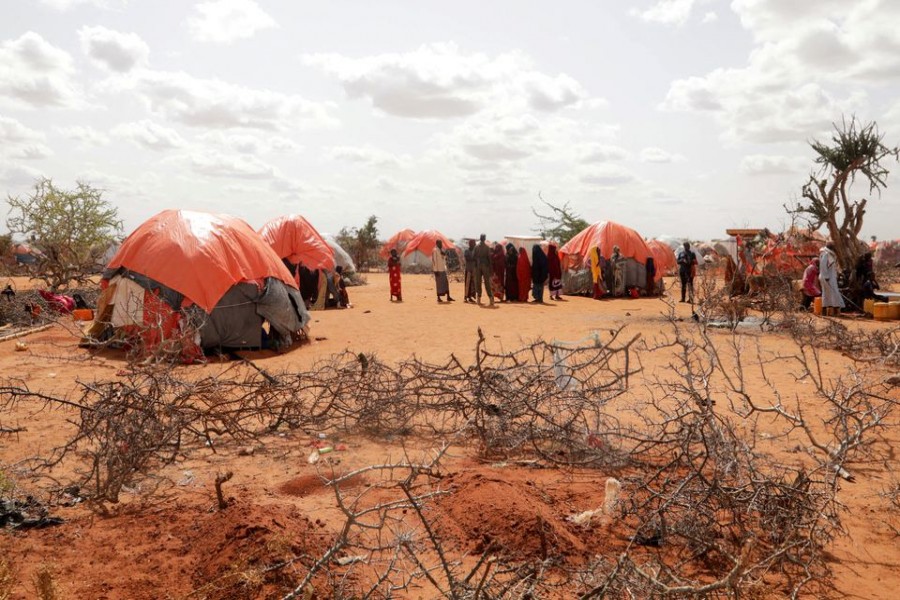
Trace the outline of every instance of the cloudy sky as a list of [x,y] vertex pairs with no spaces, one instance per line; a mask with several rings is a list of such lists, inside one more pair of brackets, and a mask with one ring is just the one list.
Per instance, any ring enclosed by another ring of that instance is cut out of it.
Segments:
[[[670,235],[711,238],[734,226],[784,226],[784,204],[796,196],[813,163],[806,140],[829,135],[830,123],[850,114],[878,122],[892,144],[900,143],[900,5],[897,0],[554,0],[281,1],[269,0],[0,0],[0,192],[24,193],[43,174],[66,186],[81,179],[105,190],[130,229],[159,210],[174,207],[230,212],[258,227],[274,216],[298,211],[326,233],[377,214],[384,238],[400,228],[439,228],[451,237],[529,233],[536,225],[532,212],[542,198],[558,204],[567,202],[588,221],[614,220],[629,224],[647,236]],[[900,167],[888,191],[870,205],[864,234],[900,237]]]

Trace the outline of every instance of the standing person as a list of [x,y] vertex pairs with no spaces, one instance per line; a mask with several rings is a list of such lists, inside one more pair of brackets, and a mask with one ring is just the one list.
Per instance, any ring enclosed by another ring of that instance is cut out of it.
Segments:
[[598,247],[600,266],[603,282],[605,286],[605,292],[611,296],[615,295],[615,272],[613,263],[601,254]]
[[432,262],[436,288],[437,299],[438,303],[442,302],[442,296],[446,294],[448,303],[455,301],[450,295],[445,255],[442,242],[441,240],[436,240],[434,249],[432,253]]
[[613,280],[614,284],[613,291],[615,296],[620,297],[625,295],[625,283],[624,258],[621,254],[619,246],[614,245],[612,254],[610,258],[611,267],[613,274]]
[[518,262],[517,262],[518,296],[520,302],[527,302],[529,291],[532,285],[531,276],[531,264],[528,257],[527,251],[524,247],[519,249]]
[[557,248],[554,243],[550,243],[548,249],[548,268],[550,300],[561,300],[562,280],[562,274],[561,263]]
[[549,273],[549,268],[547,256],[541,248],[539,244],[535,244],[532,249],[532,263],[531,276],[533,288],[532,293],[535,303],[543,303],[543,298],[544,286],[547,280]]
[[820,287],[822,294],[822,301],[823,313],[827,316],[838,316],[840,311],[845,305],[840,293],[838,282],[838,264],[837,257],[834,251],[834,242],[829,242],[820,250],[819,261],[819,273]]
[[505,289],[504,283],[505,277],[506,259],[503,246],[498,242],[494,247],[491,257],[492,271],[492,278],[491,283],[495,300],[503,301]]
[[804,272],[803,279],[803,307],[808,309],[815,297],[821,296],[821,291],[818,284],[819,276],[819,259],[814,257],[810,262]]
[[474,302],[476,297],[475,278],[475,270],[476,264],[474,251],[477,244],[473,238],[468,241],[468,247],[464,252],[465,271],[464,278],[464,302]]
[[602,298],[604,294],[603,285],[603,276],[601,266],[601,256],[599,247],[592,247],[589,253],[591,271],[593,287],[592,298],[598,300]]
[[388,260],[388,268],[390,287],[390,297],[391,301],[402,302],[401,275],[401,261],[396,248],[390,249],[390,256]]
[[481,233],[479,244],[474,248],[475,262],[475,283],[477,299],[478,304],[481,304],[482,294],[483,288],[489,300],[489,305],[494,307],[494,301],[491,283],[492,270],[491,261],[491,251],[486,242],[486,235]]
[[646,277],[646,292],[648,296],[656,296],[656,270],[655,259],[652,257],[648,257],[645,267]]
[[518,260],[518,254],[513,243],[508,243],[506,247],[505,264],[505,282],[506,300],[509,302],[515,302],[519,300],[519,286],[517,270]]
[[696,274],[696,270],[698,262],[696,254],[691,248],[689,242],[685,241],[677,253],[676,260],[679,267],[679,274],[681,285],[681,298],[680,302],[685,303],[686,291],[692,305],[694,301],[694,290],[693,281]]

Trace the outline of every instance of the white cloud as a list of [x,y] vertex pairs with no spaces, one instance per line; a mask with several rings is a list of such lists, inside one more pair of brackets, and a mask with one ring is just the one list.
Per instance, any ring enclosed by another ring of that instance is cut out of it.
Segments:
[[185,141],[175,130],[164,127],[148,120],[143,120],[138,122],[124,123],[117,126],[112,130],[112,134],[132,142],[137,146],[157,151],[178,148],[185,145]]
[[23,142],[32,142],[44,139],[44,134],[29,128],[14,118],[5,117],[0,114],[0,145],[17,144]]
[[648,22],[658,23],[664,25],[672,25],[679,26],[684,24],[689,18],[697,0],[659,0],[654,4],[645,10],[633,9],[630,12],[631,15]]
[[399,156],[393,153],[377,148],[370,146],[337,146],[330,149],[325,156],[332,160],[339,160],[369,165],[370,166],[383,167],[387,166],[394,167],[398,167],[409,164],[411,160],[409,156]]
[[0,181],[11,187],[23,187],[31,185],[38,179],[43,176],[43,172],[39,170],[26,166],[18,164],[8,164],[4,165],[0,165]]
[[611,164],[600,165],[592,166],[581,170],[578,175],[578,179],[583,183],[594,186],[607,187],[613,187],[637,181],[637,177],[629,170],[621,165]]
[[110,70],[121,73],[127,72],[138,66],[146,64],[149,53],[149,47],[136,33],[124,33],[97,26],[90,27],[84,26],[78,32],[83,52],[99,64]]
[[0,115],[0,155],[4,155],[8,158],[33,160],[46,158],[53,155],[52,150],[43,143],[45,137],[43,133],[30,129],[15,119]]
[[10,40],[0,43],[0,96],[10,99],[17,105],[30,108],[41,107],[71,107],[79,104],[79,94],[72,80],[74,72],[71,55],[49,43],[36,33],[29,31],[14,40]]
[[282,136],[274,135],[260,136],[247,133],[226,133],[219,131],[212,131],[199,136],[200,141],[220,147],[227,150],[232,150],[244,154],[261,154],[273,152],[284,153],[291,153],[298,152],[302,147],[295,142]]
[[588,144],[579,149],[579,160],[583,163],[603,163],[620,160],[624,160],[630,158],[630,153],[625,149],[618,146],[603,144]]
[[219,177],[249,179],[280,179],[280,174],[276,168],[252,156],[242,155],[227,155],[213,151],[214,152],[199,152],[191,154],[189,158],[192,169],[197,173],[212,177]]
[[701,24],[710,24],[718,21],[718,14],[713,11],[709,11],[704,14],[701,20]]
[[260,8],[254,0],[213,0],[206,2],[201,2],[195,6],[197,14],[189,18],[188,23],[189,30],[193,37],[199,41],[219,43],[230,43],[240,39],[250,38],[259,31],[278,26],[271,16]]
[[337,121],[329,115],[325,105],[309,101],[299,96],[268,90],[259,90],[217,80],[196,78],[183,72],[173,72],[146,70],[138,73],[132,80],[131,85],[152,111],[188,125],[207,128],[243,128],[269,130],[279,130],[313,125],[332,126]]
[[58,127],[57,131],[64,136],[77,142],[83,146],[101,146],[109,143],[109,138],[106,134],[91,127],[82,126]]
[[679,154],[674,154],[657,147],[648,147],[641,150],[639,157],[642,162],[659,163],[666,163],[679,162],[684,160],[683,156]]
[[59,11],[65,11],[80,5],[91,5],[98,8],[109,8],[113,3],[122,4],[128,0],[119,0],[119,2],[115,2],[112,0],[40,0],[41,3]]
[[49,147],[44,144],[36,143],[21,145],[16,147],[8,148],[8,157],[13,158],[31,160],[38,160],[47,158],[53,155],[53,151]]
[[740,167],[741,172],[750,175],[785,174],[797,174],[802,176],[811,166],[810,162],[801,157],[792,157],[777,155],[765,155],[757,154],[755,155],[749,155],[743,158]]
[[399,117],[435,119],[471,116],[491,104],[545,111],[555,111],[587,99],[587,94],[580,84],[566,74],[551,76],[537,71],[525,56],[517,52],[502,54],[493,58],[481,53],[463,54],[454,43],[424,45],[412,52],[376,55],[357,59],[337,54],[313,54],[304,56],[305,63],[319,68],[337,78],[350,98],[367,98],[374,107],[385,113]]
[[831,122],[846,114],[865,108],[867,101],[865,84],[886,85],[900,80],[900,28],[895,27],[900,18],[900,3],[889,0],[871,0],[848,4],[832,0],[734,0],[732,7],[753,37],[755,45],[744,67],[715,69],[705,75],[683,78],[672,83],[661,108],[712,113],[723,127],[725,138],[733,141],[774,142],[790,140],[800,141],[827,132]]

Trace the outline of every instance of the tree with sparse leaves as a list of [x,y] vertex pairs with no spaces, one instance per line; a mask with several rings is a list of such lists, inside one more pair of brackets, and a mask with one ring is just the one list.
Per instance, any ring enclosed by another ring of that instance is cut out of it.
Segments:
[[886,181],[889,171],[883,163],[892,158],[897,160],[900,148],[886,146],[875,122],[863,124],[854,117],[848,122],[843,120],[841,126],[834,124],[834,134],[829,142],[811,141],[810,145],[816,154],[815,162],[819,165],[818,171],[811,173],[807,182],[802,188],[802,196],[793,207],[787,207],[789,213],[807,222],[813,230],[825,225],[833,242],[841,269],[845,271],[853,269],[859,256],[866,251],[866,245],[859,240],[868,199],[864,197],[852,199],[851,188],[858,178],[868,187],[868,194],[879,193],[886,188]]
[[546,239],[557,240],[560,244],[564,244],[587,227],[590,223],[573,213],[568,202],[560,206],[553,205],[542,198],[539,193],[540,201],[550,210],[550,214],[541,214],[537,210],[532,209],[534,215],[539,219],[540,225],[536,231]]
[[381,246],[378,240],[377,217],[372,215],[367,220],[365,224],[359,228],[342,227],[337,236],[337,241],[353,258],[358,270],[362,271],[370,266],[370,255]]
[[117,239],[122,229],[122,224],[118,217],[117,209],[102,197],[102,191],[82,182],[78,182],[73,190],[60,189],[49,178],[41,178],[35,183],[33,192],[23,196],[8,196],[10,211],[7,226],[11,232],[25,235],[38,256],[34,278],[42,280],[53,290],[65,287],[72,281],[82,282],[87,279],[96,262],[98,253],[102,253]]

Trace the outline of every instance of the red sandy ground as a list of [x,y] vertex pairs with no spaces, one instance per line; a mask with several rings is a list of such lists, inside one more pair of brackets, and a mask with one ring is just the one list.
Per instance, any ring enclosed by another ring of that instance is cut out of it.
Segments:
[[[299,553],[320,554],[341,522],[331,491],[323,486],[308,461],[310,435],[287,434],[252,448],[224,446],[216,454],[199,452],[165,472],[169,481],[157,495],[126,494],[113,516],[96,515],[83,506],[53,509],[67,521],[60,527],[20,533],[0,533],[0,557],[7,556],[17,570],[19,582],[14,598],[32,598],[31,576],[39,564],[50,564],[65,598],[182,598],[209,582],[217,582],[191,597],[231,598],[234,576],[247,566]],[[513,304],[491,309],[463,304],[461,284],[452,284],[457,303],[437,304],[430,276],[404,275],[404,303],[390,303],[386,275],[373,274],[367,286],[350,288],[353,309],[313,312],[312,343],[278,356],[267,352],[247,353],[259,366],[271,372],[309,368],[317,360],[343,350],[373,352],[388,363],[414,355],[439,362],[453,353],[465,361],[471,359],[479,326],[492,349],[512,349],[538,338],[573,342],[626,323],[628,331],[653,341],[666,329],[665,305],[657,299],[601,301],[571,297],[541,306]],[[602,505],[604,473],[480,464],[468,448],[452,448],[443,486],[453,493],[437,506],[438,525],[455,549],[476,554],[492,543],[520,556],[540,558],[550,543],[572,564],[578,564],[598,553],[620,550],[623,540],[608,528],[582,529],[567,521],[565,517]],[[887,524],[889,507],[879,494],[889,485],[898,465],[893,451],[899,436],[896,427],[888,429],[882,442],[885,459],[855,468],[856,482],[843,485],[839,498],[848,508],[843,517],[847,532],[831,549],[838,593],[845,597],[894,599],[900,589],[900,546]],[[125,363],[117,355],[91,356],[62,326],[27,337],[28,351],[14,352],[15,341],[0,342],[0,376],[18,379],[33,389],[58,394],[73,393],[77,381],[112,379]],[[0,466],[15,477],[15,460],[47,453],[71,432],[63,410],[37,411],[22,408],[2,415],[3,424],[27,427],[27,432],[0,438]],[[347,451],[327,455],[340,472],[401,458],[404,451],[425,451],[430,446],[346,438]],[[236,475],[224,488],[233,503],[226,511],[216,511],[213,483],[216,473],[228,470]],[[744,335],[769,351],[785,346],[785,336],[748,330]],[[803,388],[775,363],[769,372],[782,391],[803,394]],[[835,352],[824,352],[825,368],[844,369],[850,361]],[[222,363],[179,367],[193,374],[220,372]],[[278,580],[267,581],[258,588],[260,597],[277,594]],[[647,375],[666,369],[667,359],[644,364]],[[678,317],[690,317],[688,305],[675,305]],[[410,597],[431,597],[432,591],[422,587]],[[885,327],[883,323],[859,322],[861,328]],[[361,476],[352,483],[361,488],[372,482]],[[797,460],[785,451],[785,461]],[[783,593],[773,588],[771,598]]]

